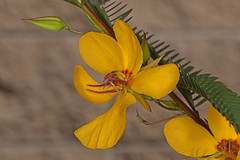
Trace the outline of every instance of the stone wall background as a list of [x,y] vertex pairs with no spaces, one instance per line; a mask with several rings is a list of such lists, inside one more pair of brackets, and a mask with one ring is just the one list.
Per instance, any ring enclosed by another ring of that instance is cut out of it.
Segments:
[[[163,124],[148,126],[139,123],[136,117],[136,107],[145,119],[154,120],[170,116],[168,112],[164,111],[153,105],[154,114],[147,113],[138,105],[134,105],[128,108],[127,115],[128,119],[126,131],[119,143],[111,149],[105,150],[92,150],[84,148],[73,135],[73,131],[104,112],[112,105],[113,101],[100,105],[91,104],[80,97],[75,90],[73,84],[74,65],[80,64],[87,68],[92,76],[97,73],[89,69],[79,56],[78,43],[80,36],[64,31],[56,33],[45,31],[23,21],[20,19],[52,15],[60,16],[73,29],[84,32],[91,31],[92,27],[81,10],[60,0],[19,0],[1,0],[0,11],[0,111],[0,159],[5,160],[82,160],[131,160],[135,159],[142,160],[176,160],[184,158],[171,149],[165,141],[162,130]],[[195,1],[189,0],[121,0],[125,3],[128,3],[128,7],[134,9],[132,14],[134,18],[129,24],[138,27],[155,34],[156,39],[164,40],[194,64],[198,69],[203,68],[203,72],[209,72],[215,75],[235,92],[240,93],[240,65],[239,61],[240,57],[240,2],[236,0],[229,1],[221,0],[216,1],[202,0]],[[208,104],[200,109],[206,111]]]

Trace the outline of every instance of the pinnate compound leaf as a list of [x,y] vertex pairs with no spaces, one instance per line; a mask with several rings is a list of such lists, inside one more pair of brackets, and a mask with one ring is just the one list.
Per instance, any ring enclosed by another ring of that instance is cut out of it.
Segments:
[[[195,107],[199,106],[205,102],[208,101],[223,115],[229,120],[231,124],[233,124],[237,132],[240,133],[240,97],[229,89],[222,83],[218,79],[217,77],[211,76],[211,74],[201,74],[201,70],[194,71],[195,67],[191,65],[191,61],[184,62],[184,58],[178,58],[179,54],[174,51],[176,50],[170,49],[169,45],[164,42],[157,41],[157,43],[155,39],[152,46],[149,46],[152,58],[156,60],[159,56],[160,58],[159,54],[164,54],[163,58],[160,62],[160,64],[174,63],[178,65],[180,70],[180,80],[177,86],[178,89],[184,97],[193,110],[195,110]],[[142,32],[135,31],[141,43],[142,37],[138,35]]]

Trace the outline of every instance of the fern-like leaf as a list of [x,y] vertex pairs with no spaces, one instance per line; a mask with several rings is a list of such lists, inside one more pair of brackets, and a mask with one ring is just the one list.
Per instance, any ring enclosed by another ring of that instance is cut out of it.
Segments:
[[[194,67],[190,65],[191,61],[184,62],[184,58],[179,58],[179,53],[175,52],[175,50],[169,49],[170,46],[164,42],[156,41],[150,43],[151,58],[155,59],[159,57],[159,55],[164,54],[164,58],[160,62],[160,64],[173,63],[177,64],[180,69],[180,80],[177,86],[178,89],[193,110],[208,100],[213,106],[229,120],[231,124],[233,124],[235,128],[238,133],[240,132],[240,97],[225,86],[223,83],[219,82],[217,77],[214,77],[209,74],[200,74],[201,70],[194,71]],[[135,31],[140,41],[143,39],[139,32]]]
[[128,17],[132,11],[132,9],[128,9],[127,11],[122,11],[126,8],[127,4],[123,5],[122,2],[116,3],[116,1],[115,1],[111,3],[105,7],[104,7],[108,15],[111,20],[112,24],[113,23],[117,20],[120,19],[126,21],[124,22],[128,22],[133,17]]
[[217,82],[218,77],[213,77],[209,74],[203,74],[197,75],[187,74],[186,72],[182,71],[181,76],[182,76],[178,86],[184,88],[186,88],[194,93],[196,93],[199,95],[193,100],[199,100],[200,96],[205,97],[194,106],[202,105],[200,104],[204,103],[207,100],[220,112],[233,124],[234,124],[235,128],[239,133],[240,129],[240,97],[229,89],[222,83],[218,81]]

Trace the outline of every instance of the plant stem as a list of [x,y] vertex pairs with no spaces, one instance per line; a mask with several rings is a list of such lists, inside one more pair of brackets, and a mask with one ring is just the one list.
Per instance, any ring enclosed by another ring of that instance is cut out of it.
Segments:
[[137,112],[137,117],[140,121],[142,123],[146,125],[151,125],[156,124],[167,121],[168,120],[170,120],[179,116],[183,114],[182,113],[171,116],[160,120],[154,121],[149,121],[151,122],[144,120]]
[[82,9],[86,12],[87,16],[89,16],[96,24],[97,25],[102,29],[102,31],[109,35],[109,36],[114,37],[115,37],[113,31],[107,27],[99,17],[92,11],[86,3],[84,3],[84,6],[83,4]]
[[83,35],[85,33],[77,31],[76,31],[69,28],[70,29],[66,29],[69,31],[73,33],[79,34]]
[[183,110],[184,111],[195,121],[199,124],[205,128],[211,133],[211,132],[208,125],[207,126],[206,122],[201,119],[198,114],[191,110],[174,92],[171,92],[169,95],[175,102],[179,104],[179,105]]

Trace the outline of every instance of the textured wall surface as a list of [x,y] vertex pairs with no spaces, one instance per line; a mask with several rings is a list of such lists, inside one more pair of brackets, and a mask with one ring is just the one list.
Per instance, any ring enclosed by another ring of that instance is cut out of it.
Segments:
[[[111,149],[105,150],[92,150],[84,148],[73,135],[74,130],[93,119],[104,112],[112,105],[113,101],[99,105],[91,104],[80,97],[75,90],[73,84],[74,65],[80,64],[87,68],[91,75],[95,75],[99,78],[94,71],[88,68],[81,58],[78,49],[78,43],[80,36],[64,31],[56,33],[43,30],[25,22],[20,19],[52,15],[59,16],[69,24],[73,29],[84,32],[91,31],[92,27],[81,10],[60,0],[1,0],[0,11],[0,114],[0,160],[92,160],[176,160],[184,158],[169,147],[164,138],[162,129],[164,124],[149,126],[141,125],[135,116],[137,107],[143,116],[150,120],[165,118],[170,114],[156,106],[152,106],[154,113],[148,113],[138,104],[129,107],[127,113],[128,120],[125,134],[117,145]],[[202,0],[195,1],[189,0],[123,0],[128,3],[128,8],[134,8],[130,25],[138,27],[155,34],[155,38],[165,41],[195,65],[198,69],[203,68],[203,72],[209,72],[218,77],[235,92],[240,93],[240,65],[239,61],[240,57],[240,2],[236,0],[229,1],[221,0],[216,1]]]

